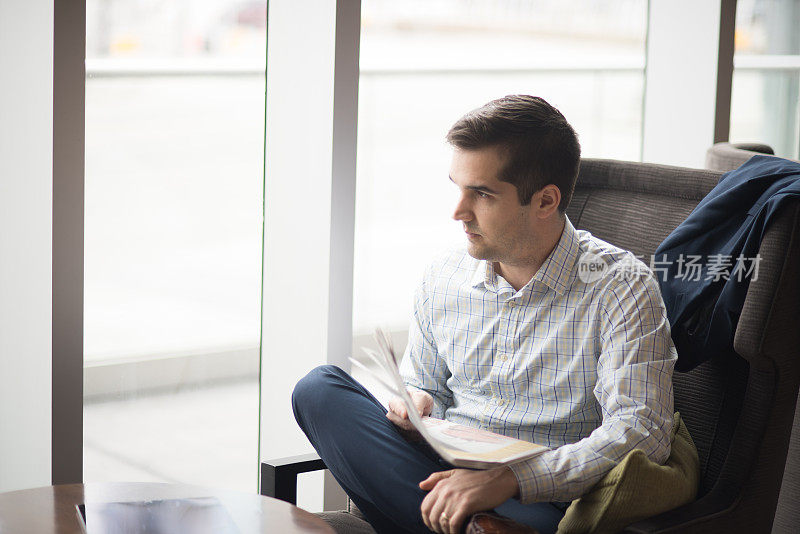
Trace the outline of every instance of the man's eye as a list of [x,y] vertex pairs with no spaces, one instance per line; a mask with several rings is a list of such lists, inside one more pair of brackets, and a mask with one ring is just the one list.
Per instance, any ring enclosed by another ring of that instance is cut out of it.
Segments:
[[481,198],[487,198],[490,196],[486,193],[481,191],[476,191],[477,196],[478,196]]

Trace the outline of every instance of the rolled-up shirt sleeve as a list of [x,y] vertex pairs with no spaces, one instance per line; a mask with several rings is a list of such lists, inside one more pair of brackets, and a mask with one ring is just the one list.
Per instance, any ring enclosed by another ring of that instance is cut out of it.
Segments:
[[445,361],[439,354],[431,328],[430,309],[431,302],[427,293],[427,280],[431,273],[427,272],[416,292],[413,316],[410,324],[408,344],[399,369],[406,386],[427,392],[433,397],[434,404],[431,416],[444,419],[447,408],[452,404],[453,395],[447,386],[447,379],[451,376]]
[[516,477],[520,488],[520,502],[525,503],[548,501],[570,501],[584,494],[633,449],[641,449],[652,461],[663,464],[670,454],[670,435],[673,423],[673,403],[672,374],[677,356],[671,337],[665,309],[656,280],[650,272],[637,276],[629,275],[613,278],[604,289],[597,315],[600,345],[594,394],[602,411],[602,424],[582,440],[550,450],[534,458],[510,466]]

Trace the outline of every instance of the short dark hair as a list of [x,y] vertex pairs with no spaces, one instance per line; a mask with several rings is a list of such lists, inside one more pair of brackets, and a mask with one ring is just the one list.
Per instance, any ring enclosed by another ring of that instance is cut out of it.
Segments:
[[549,184],[556,185],[562,194],[558,210],[564,214],[572,196],[580,164],[580,147],[576,133],[560,112],[540,97],[525,95],[510,95],[493,101],[466,114],[455,123],[447,134],[447,141],[458,149],[471,150],[495,147],[505,152],[507,161],[498,178],[517,187],[520,205],[528,205],[534,193]]

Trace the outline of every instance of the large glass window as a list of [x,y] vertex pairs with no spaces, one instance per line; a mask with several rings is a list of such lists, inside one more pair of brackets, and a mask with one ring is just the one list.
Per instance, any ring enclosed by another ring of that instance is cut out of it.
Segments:
[[257,483],[258,397],[264,133],[265,1],[207,0],[202,2],[114,0],[87,0],[85,268],[85,481],[136,480],[191,483],[254,491]]
[[800,157],[800,50],[800,3],[796,0],[741,0],[737,3],[734,68],[732,95],[730,141],[735,142],[759,142],[769,144],[779,156],[794,158]]
[[464,241],[460,226],[450,219],[456,191],[448,179],[450,151],[444,140],[448,128],[465,112],[506,94],[523,93],[541,96],[561,110],[579,134],[584,156],[640,160],[641,148],[647,2],[643,0],[584,2],[577,1],[447,0],[404,1],[364,0],[362,6],[361,61],[358,137],[358,179],[355,254],[354,334],[356,347],[367,342],[373,326],[382,325],[397,333],[401,344],[409,317],[414,290],[424,267],[436,253]]

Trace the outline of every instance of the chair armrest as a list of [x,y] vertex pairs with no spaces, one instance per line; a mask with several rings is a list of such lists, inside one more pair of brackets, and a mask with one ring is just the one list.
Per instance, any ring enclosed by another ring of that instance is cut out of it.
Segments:
[[700,499],[663,513],[634,523],[623,529],[623,534],[649,534],[673,532],[689,533],[696,532],[705,534],[728,533],[730,529],[726,522],[719,522],[719,526],[715,529],[715,520],[724,517],[726,513],[731,511],[733,504],[730,496],[718,495],[707,495]]
[[296,505],[297,495],[297,474],[327,469],[325,465],[316,453],[305,454],[264,461],[261,465],[261,495],[276,498]]

